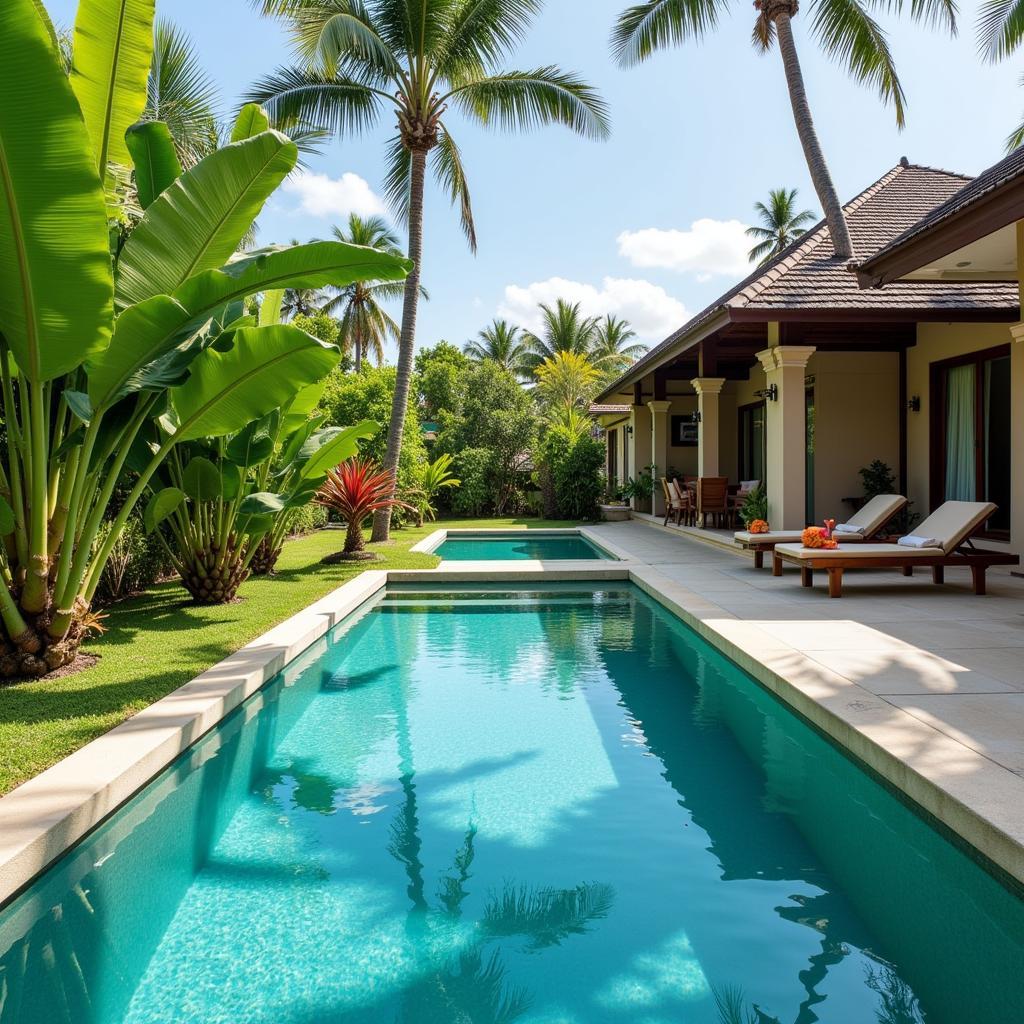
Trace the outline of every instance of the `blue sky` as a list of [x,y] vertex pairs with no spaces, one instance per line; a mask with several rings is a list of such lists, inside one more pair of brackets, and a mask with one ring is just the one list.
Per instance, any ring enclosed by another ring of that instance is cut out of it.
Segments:
[[[718,32],[703,43],[665,52],[639,68],[622,71],[610,60],[607,42],[611,24],[627,0],[551,0],[511,65],[525,68],[553,62],[583,73],[610,104],[614,132],[607,142],[584,141],[557,127],[518,137],[485,130],[452,117],[448,125],[462,148],[473,196],[479,240],[478,256],[468,253],[455,213],[440,192],[428,186],[423,277],[432,301],[421,305],[418,339],[421,346],[445,338],[460,345],[499,313],[530,325],[537,300],[565,294],[595,313],[614,312],[633,320],[646,343],[654,342],[713,299],[743,272],[741,225],[751,222],[752,204],[774,186],[798,187],[803,204],[818,211],[794,129],[778,53],[759,56],[748,43],[754,9],[738,2]],[[1024,90],[1018,86],[1024,56],[993,66],[980,62],[974,42],[975,3],[963,6],[959,39],[883,17],[909,99],[907,128],[898,132],[892,112],[819,55],[807,30],[809,2],[794,23],[808,91],[827,158],[844,201],[880,176],[905,154],[914,162],[974,174],[1002,156],[1004,139],[1024,113]],[[263,242],[326,236],[348,206],[373,209],[383,173],[383,143],[393,132],[388,118],[374,132],[332,143],[310,162],[311,174],[276,195],[260,220]],[[226,116],[248,84],[289,58],[287,35],[277,23],[258,17],[247,0],[161,0],[159,10],[191,32],[211,74],[222,88]],[[74,0],[46,0],[56,21],[73,21]],[[337,212],[312,213],[326,204]]]

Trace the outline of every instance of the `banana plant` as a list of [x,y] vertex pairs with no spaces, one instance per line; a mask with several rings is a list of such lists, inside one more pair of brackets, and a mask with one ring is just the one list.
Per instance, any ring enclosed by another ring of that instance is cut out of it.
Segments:
[[143,515],[146,530],[159,535],[186,589],[198,604],[219,604],[234,600],[238,589],[252,571],[254,560],[265,545],[279,549],[297,510],[311,502],[334,464],[357,454],[359,441],[377,434],[380,425],[368,420],[351,427],[321,429],[322,418],[308,419],[309,411],[319,398],[320,388],[307,388],[289,405],[253,422],[235,434],[178,445],[151,483],[151,496]]
[[[93,618],[88,611],[105,562],[153,477],[180,443],[229,436],[291,401],[336,366],[338,351],[291,325],[258,323],[243,313],[250,296],[284,287],[339,287],[358,280],[402,280],[410,264],[394,256],[333,241],[239,253],[238,246],[266,201],[296,164],[297,147],[254,108],[232,142],[182,173],[165,124],[140,124],[153,42],[154,0],[81,0],[75,27],[71,76],[62,69],[56,34],[40,0],[5,0],[0,6],[0,382],[0,405],[6,435],[0,461],[0,675],[37,676],[72,662]],[[111,213],[109,180],[134,174],[142,215],[126,234]],[[126,499],[113,518],[107,513],[115,487],[127,475],[129,453],[143,456]]]

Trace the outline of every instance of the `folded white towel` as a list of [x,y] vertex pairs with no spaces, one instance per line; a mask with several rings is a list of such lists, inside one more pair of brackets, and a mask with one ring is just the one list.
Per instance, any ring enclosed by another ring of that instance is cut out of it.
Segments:
[[863,536],[865,532],[865,529],[848,523],[838,523],[834,528],[833,532],[846,534]]
[[937,540],[933,538],[928,538],[915,535],[909,535],[898,538],[898,544],[912,548],[928,548],[941,546]]

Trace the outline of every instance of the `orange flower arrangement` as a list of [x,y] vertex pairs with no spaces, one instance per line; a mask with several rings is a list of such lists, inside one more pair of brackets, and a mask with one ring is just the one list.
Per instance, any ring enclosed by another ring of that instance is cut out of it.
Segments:
[[770,529],[768,522],[762,519],[754,519],[749,525],[748,532],[752,534],[763,534],[768,533]]
[[805,548],[818,549],[834,549],[838,547],[838,542],[833,538],[828,536],[824,528],[818,527],[808,527],[802,533],[802,543]]

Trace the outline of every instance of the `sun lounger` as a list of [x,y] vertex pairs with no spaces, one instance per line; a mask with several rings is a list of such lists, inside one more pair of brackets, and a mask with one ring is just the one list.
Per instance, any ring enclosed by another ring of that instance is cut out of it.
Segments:
[[[875,537],[906,507],[907,499],[901,495],[877,495],[868,501],[845,525],[860,533],[843,533],[841,537],[837,534],[840,543],[862,543]],[[754,563],[756,568],[762,568],[764,553],[773,551],[777,544],[800,544],[802,531],[773,531],[768,533],[754,534],[747,531],[739,531],[734,534],[734,542],[744,549],[754,551]]]
[[838,548],[829,550],[805,548],[799,544],[778,544],[773,552],[773,573],[780,576],[783,561],[800,566],[802,586],[812,586],[812,571],[823,568],[828,574],[829,597],[841,598],[843,573],[848,569],[898,568],[906,575],[912,575],[915,567],[931,567],[935,584],[943,584],[945,567],[965,566],[971,569],[974,594],[985,595],[985,573],[991,565],[1019,565],[1019,556],[1008,553],[975,548],[971,542],[971,536],[981,529],[997,508],[993,503],[948,501],[915,528],[914,535],[920,542],[935,541],[925,546],[862,543],[849,545],[841,542]]

